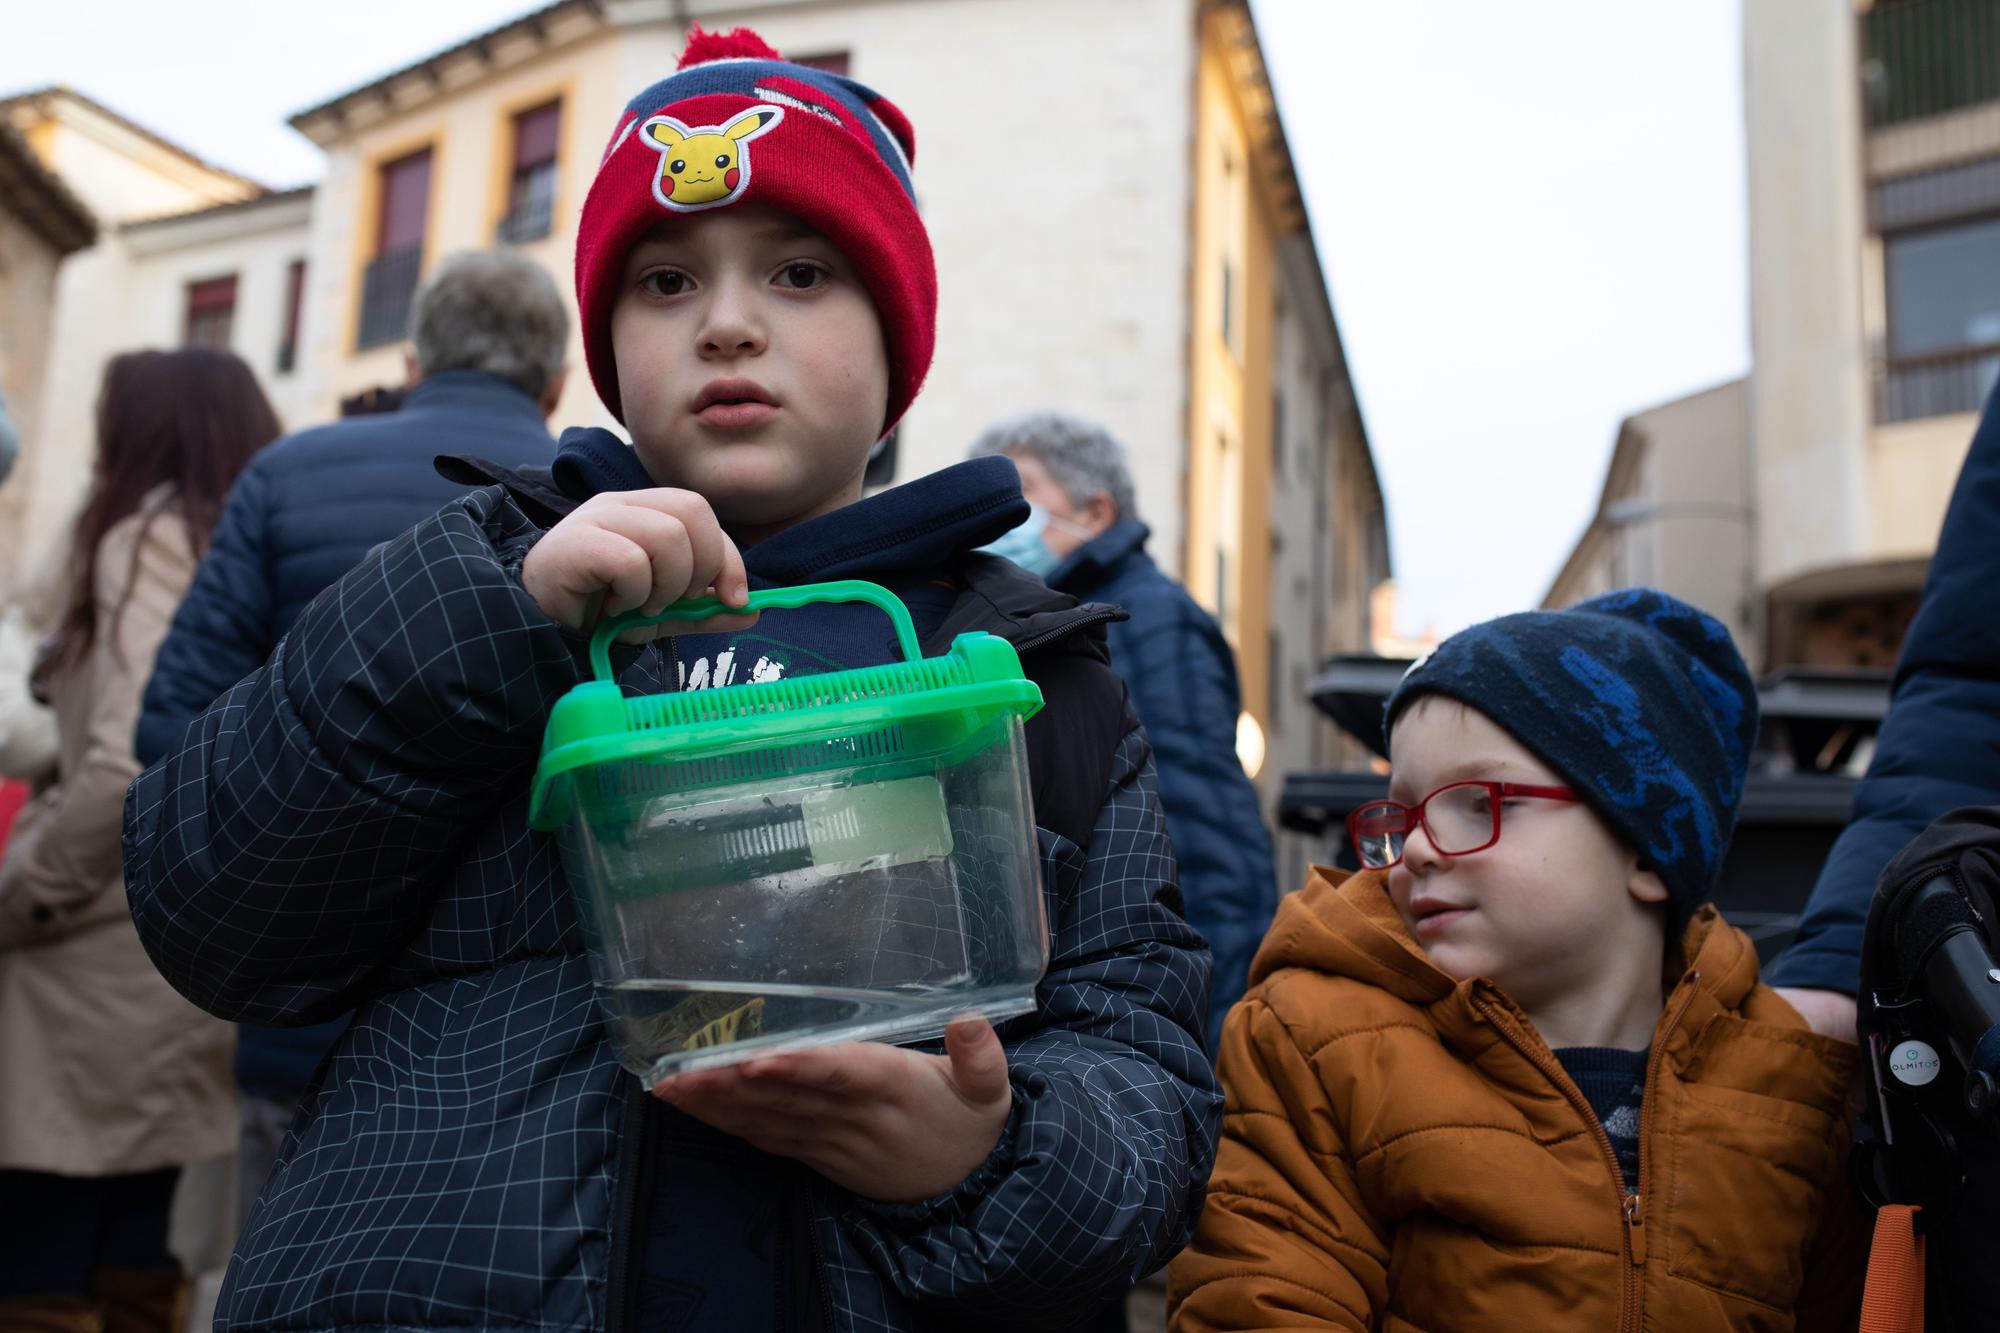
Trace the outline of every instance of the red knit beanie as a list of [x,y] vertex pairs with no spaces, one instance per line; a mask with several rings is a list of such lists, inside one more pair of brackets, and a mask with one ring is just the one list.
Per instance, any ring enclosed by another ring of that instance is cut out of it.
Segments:
[[889,388],[884,434],[904,415],[926,375],[933,354],[937,293],[932,251],[915,203],[909,172],[915,144],[910,123],[890,102],[850,78],[787,62],[747,28],[718,35],[694,29],[677,71],[628,102],[592,183],[579,222],[575,281],[588,368],[603,403],[623,421],[610,320],[628,252],[653,225],[677,215],[745,203],[761,204],[796,217],[827,237],[856,268],[876,308],[888,354]]

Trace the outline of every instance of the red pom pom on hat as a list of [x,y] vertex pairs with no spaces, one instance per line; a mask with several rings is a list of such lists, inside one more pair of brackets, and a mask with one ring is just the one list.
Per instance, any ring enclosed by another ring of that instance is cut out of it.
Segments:
[[783,60],[782,56],[759,35],[749,28],[738,27],[726,33],[712,33],[704,30],[697,24],[690,28],[687,45],[676,68],[683,71],[691,66],[719,60],[746,58],[750,59]]

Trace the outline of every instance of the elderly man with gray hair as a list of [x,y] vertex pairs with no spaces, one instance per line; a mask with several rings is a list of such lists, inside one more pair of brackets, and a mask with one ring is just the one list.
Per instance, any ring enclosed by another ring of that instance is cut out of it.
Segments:
[[[396,412],[352,417],[282,438],[257,454],[236,482],[197,575],[158,653],[138,726],[137,756],[148,765],[170,750],[213,702],[265,662],[303,607],[378,544],[394,538],[466,491],[433,466],[439,455],[473,455],[507,467],[548,467],[556,449],[545,422],[562,393],[570,326],[569,312],[554,281],[540,266],[512,251],[462,253],[442,261],[415,300],[407,365],[411,384]],[[344,1017],[312,1028],[242,1030],[234,1068],[245,1102],[241,1177],[246,1206],[264,1181],[301,1092],[346,1021]]]
[[1127,682],[1134,707],[1155,749],[1160,798],[1179,866],[1186,918],[1208,939],[1214,958],[1208,1021],[1211,1051],[1225,1013],[1246,990],[1249,964],[1276,908],[1273,850],[1254,788],[1236,758],[1236,728],[1241,706],[1235,659],[1218,623],[1146,554],[1149,530],[1140,519],[1123,445],[1096,424],[1045,411],[998,423],[979,438],[971,455],[1006,454],[1016,463],[1032,513],[1028,521],[988,548],[1043,576],[1050,587],[1085,601],[1115,603],[1129,612],[1130,620],[1108,626],[1113,669]]

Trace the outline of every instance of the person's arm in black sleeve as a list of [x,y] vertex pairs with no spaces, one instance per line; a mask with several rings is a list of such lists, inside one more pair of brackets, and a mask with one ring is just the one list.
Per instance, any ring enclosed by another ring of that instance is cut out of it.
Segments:
[[1989,401],[1955,487],[1922,598],[1897,667],[1891,702],[1869,770],[1857,787],[1852,818],[1832,850],[1809,899],[1794,942],[1772,967],[1769,979],[1774,986],[1854,995],[1858,984],[1862,934],[1879,874],[1896,852],[1942,814],[1965,805],[2000,803],[2000,401],[1999,388]]
[[248,466],[231,490],[207,552],[161,646],[145,690],[135,737],[135,753],[142,766],[154,763],[174,748],[189,724],[227,690],[263,664],[274,645],[271,576],[267,545],[268,485],[263,464],[265,454]]
[[1204,1030],[1212,1051],[1228,1008],[1247,990],[1249,968],[1276,906],[1274,855],[1255,787],[1238,761],[1236,737],[1240,700],[1234,660],[1226,640],[1192,603],[1178,597],[1156,597],[1133,606],[1128,639],[1137,645],[1133,661],[1112,664],[1127,677],[1158,766],[1160,798],[1178,865],[1185,915],[1207,940],[1215,959]]
[[402,949],[426,917],[432,892],[470,826],[522,786],[533,768],[547,711],[583,674],[586,642],[546,616],[519,583],[520,564],[540,533],[497,488],[474,493],[374,551],[305,609],[269,662],[231,689],[191,725],[170,756],[141,775],[127,795],[124,839],[128,895],[140,935],[158,968],[189,1000],[235,1021],[287,1025],[335,1016],[367,997],[370,979]]

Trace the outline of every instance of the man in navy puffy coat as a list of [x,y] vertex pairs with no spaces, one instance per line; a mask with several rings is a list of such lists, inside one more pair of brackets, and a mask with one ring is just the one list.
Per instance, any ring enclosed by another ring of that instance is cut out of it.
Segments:
[[1277,897],[1272,845],[1255,789],[1236,758],[1236,729],[1241,708],[1235,657],[1217,622],[1155,564],[1144,548],[1150,531],[1139,519],[1123,446],[1100,427],[1052,413],[1033,413],[995,425],[973,446],[973,456],[1004,453],[1014,460],[1035,515],[992,549],[1044,576],[1049,587],[1083,601],[1118,605],[1130,618],[1107,627],[1113,668],[1125,681],[1154,748],[1160,790],[1188,919],[1209,941],[1214,961],[1206,1028],[1212,1051],[1227,1010],[1246,990],[1250,962],[1275,912]]
[[[413,311],[411,369],[415,382],[398,413],[357,417],[299,432],[259,453],[233,488],[210,549],[157,657],[137,729],[136,751],[143,764],[154,762],[177,746],[188,724],[228,689],[263,665],[305,606],[379,544],[391,540],[466,492],[465,486],[443,479],[432,464],[438,454],[475,454],[505,466],[548,466],[556,448],[545,423],[562,389],[569,320],[557,286],[538,265],[509,252],[480,252],[448,258],[419,295]],[[286,1124],[324,1054],[348,1023],[345,1016],[301,1028],[243,1027],[234,1069],[245,1100],[241,1186],[246,1211],[273,1163]]]
[[1813,890],[1794,942],[1771,969],[1770,978],[1818,1030],[1853,1040],[1862,938],[1877,879],[1891,858],[1938,817],[1963,806],[2000,804],[2000,607],[1994,590],[2000,587],[2000,387],[1986,406],[1951,499],[1917,614],[1910,626],[1895,673],[1891,705],[1867,774],[1857,788],[1851,821],[1834,846]]

